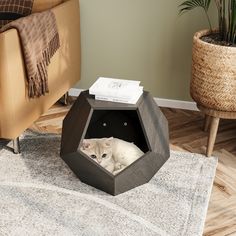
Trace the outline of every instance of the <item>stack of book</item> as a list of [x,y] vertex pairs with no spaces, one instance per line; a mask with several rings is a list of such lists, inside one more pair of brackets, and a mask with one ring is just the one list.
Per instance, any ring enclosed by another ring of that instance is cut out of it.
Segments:
[[96,100],[100,100],[107,101],[125,103],[132,104],[136,104],[136,103],[143,92],[143,88],[144,87],[140,86],[140,81],[127,80],[115,79],[111,78],[99,77],[95,83],[91,86],[89,90],[89,94],[94,95]]

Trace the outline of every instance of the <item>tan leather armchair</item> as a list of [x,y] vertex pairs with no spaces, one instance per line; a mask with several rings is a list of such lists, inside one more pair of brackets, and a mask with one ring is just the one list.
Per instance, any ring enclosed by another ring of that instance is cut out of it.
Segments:
[[[11,139],[15,139],[25,130],[62,96],[80,79],[80,28],[79,5],[79,0],[67,0],[52,8],[52,9],[55,14],[57,22],[61,46],[60,48],[53,57],[48,68],[48,74],[49,94],[46,95],[39,98],[29,99],[27,95],[26,81],[24,63],[21,51],[20,43],[17,31],[13,29],[0,33],[0,138]],[[42,0],[39,0],[39,5],[33,7],[33,11],[39,11],[38,9],[45,7]]]

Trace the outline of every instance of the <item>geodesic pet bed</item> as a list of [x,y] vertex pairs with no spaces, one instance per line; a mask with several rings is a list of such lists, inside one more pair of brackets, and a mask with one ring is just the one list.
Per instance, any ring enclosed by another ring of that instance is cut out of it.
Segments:
[[[68,113],[63,122],[61,146],[61,157],[78,177],[83,182],[113,195],[116,195],[148,182],[167,160],[170,154],[169,151],[168,125],[167,120],[149,93],[145,91],[135,105],[95,100],[93,95],[89,95],[88,91],[84,91],[79,96]],[[79,149],[84,139],[97,138],[103,138],[105,137],[115,137],[130,142],[132,142],[144,152],[144,155],[127,167],[117,175],[114,175],[94,161]]]

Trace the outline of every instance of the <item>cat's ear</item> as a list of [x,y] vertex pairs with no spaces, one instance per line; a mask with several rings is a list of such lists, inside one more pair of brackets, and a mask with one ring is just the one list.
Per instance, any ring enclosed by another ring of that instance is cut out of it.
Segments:
[[113,137],[108,137],[110,138],[106,138],[105,143],[106,146],[109,147],[113,144],[112,143]]
[[88,149],[91,145],[89,141],[84,139],[82,142],[82,150],[84,150]]

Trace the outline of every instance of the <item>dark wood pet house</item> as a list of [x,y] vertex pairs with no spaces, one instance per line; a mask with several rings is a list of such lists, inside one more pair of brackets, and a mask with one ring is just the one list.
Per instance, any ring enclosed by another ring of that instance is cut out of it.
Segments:
[[[151,96],[147,91],[143,93],[136,105],[94,100],[94,96],[89,95],[88,90],[81,93],[65,118],[63,122],[62,138],[61,145],[61,157],[78,177],[81,181],[115,196],[116,195],[148,182],[167,160],[170,154],[169,151],[168,125],[167,120]],[[79,148],[84,138],[102,138],[111,136],[135,143],[145,154],[117,175],[114,175],[102,167],[85,154],[79,150]]]

